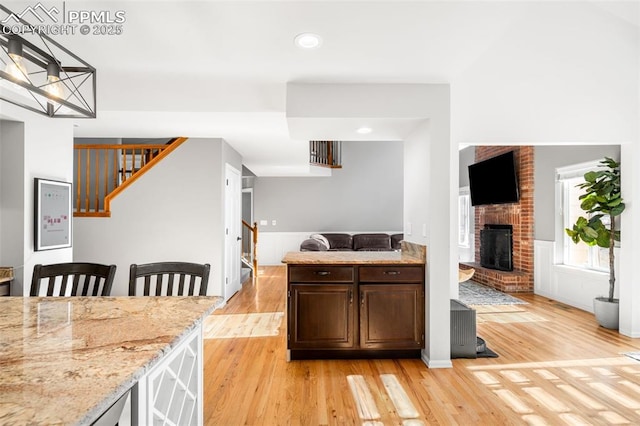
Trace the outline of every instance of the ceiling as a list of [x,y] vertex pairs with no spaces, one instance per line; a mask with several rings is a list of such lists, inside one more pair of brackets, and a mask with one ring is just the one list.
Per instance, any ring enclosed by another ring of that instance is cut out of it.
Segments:
[[[225,138],[243,157],[245,165],[258,175],[298,175],[307,173],[307,141],[290,138],[286,117],[286,83],[291,82],[320,83],[451,83],[511,27],[526,17],[529,10],[541,3],[468,1],[464,2],[326,1],[235,1],[181,1],[108,1],[66,2],[66,9],[126,11],[122,35],[59,36],[55,39],[98,69],[98,119],[78,120],[75,134],[79,137],[129,137],[146,138],[176,136]],[[304,51],[294,46],[293,38],[301,32],[315,32],[323,37],[323,45],[318,49]],[[597,6],[637,25],[637,18],[610,2]],[[5,2],[6,6],[15,10],[28,3]],[[375,123],[366,123],[375,130],[365,138],[377,140]]]

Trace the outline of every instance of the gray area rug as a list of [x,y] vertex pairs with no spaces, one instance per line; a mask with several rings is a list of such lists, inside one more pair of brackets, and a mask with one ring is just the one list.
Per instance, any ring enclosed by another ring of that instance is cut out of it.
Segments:
[[523,304],[527,304],[527,302],[475,282],[471,280],[459,284],[459,300],[468,305],[502,305]]

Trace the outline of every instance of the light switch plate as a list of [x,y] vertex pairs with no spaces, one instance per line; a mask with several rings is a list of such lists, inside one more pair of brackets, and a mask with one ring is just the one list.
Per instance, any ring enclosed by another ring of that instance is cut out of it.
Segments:
[[268,225],[268,221],[266,220],[260,220],[260,225],[262,226],[266,226]]

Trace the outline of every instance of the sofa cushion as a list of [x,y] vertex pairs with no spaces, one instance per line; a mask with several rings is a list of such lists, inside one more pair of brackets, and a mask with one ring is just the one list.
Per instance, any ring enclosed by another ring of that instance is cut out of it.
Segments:
[[353,250],[353,238],[350,234],[342,233],[321,233],[329,242],[329,250]]
[[400,250],[401,248],[401,242],[404,238],[403,233],[398,233],[400,234],[395,234],[391,235],[391,248],[394,250]]
[[378,251],[391,250],[391,239],[388,234],[378,233],[374,233],[370,234],[357,234],[353,236],[353,249],[359,251]]

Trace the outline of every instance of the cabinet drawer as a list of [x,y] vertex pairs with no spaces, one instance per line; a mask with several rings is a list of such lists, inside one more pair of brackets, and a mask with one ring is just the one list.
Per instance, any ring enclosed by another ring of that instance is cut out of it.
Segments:
[[387,266],[366,266],[360,267],[359,274],[359,282],[382,282],[387,283],[392,282],[415,283],[421,283],[424,279],[424,275],[423,268],[419,266],[398,266],[391,265]]
[[350,266],[327,266],[316,265],[312,266],[289,266],[289,282],[354,282],[354,268]]

